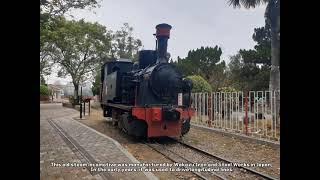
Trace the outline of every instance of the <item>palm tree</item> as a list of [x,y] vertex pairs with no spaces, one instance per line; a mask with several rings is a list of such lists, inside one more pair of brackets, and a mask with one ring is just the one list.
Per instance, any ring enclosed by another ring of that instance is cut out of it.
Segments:
[[[248,9],[250,8],[254,8],[262,4],[267,4],[265,12],[265,15],[266,25],[269,25],[271,30],[271,68],[270,75],[269,90],[272,91],[280,91],[280,0],[230,0],[227,2],[235,8],[240,7],[242,6]],[[277,115],[279,115],[280,107],[280,97],[278,94],[276,97],[276,107],[277,105],[276,111]]]

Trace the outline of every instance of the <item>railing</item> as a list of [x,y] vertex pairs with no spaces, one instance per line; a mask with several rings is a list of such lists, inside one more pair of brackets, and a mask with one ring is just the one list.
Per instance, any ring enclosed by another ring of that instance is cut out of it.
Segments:
[[279,111],[280,107],[276,105],[280,103],[280,91],[249,91],[248,93],[240,92],[223,92],[201,93],[192,93],[192,97],[193,101],[192,106],[195,110],[195,117],[192,118],[191,123],[208,127],[215,129],[220,129],[228,132],[239,133],[258,138],[276,141],[280,141],[280,120]]

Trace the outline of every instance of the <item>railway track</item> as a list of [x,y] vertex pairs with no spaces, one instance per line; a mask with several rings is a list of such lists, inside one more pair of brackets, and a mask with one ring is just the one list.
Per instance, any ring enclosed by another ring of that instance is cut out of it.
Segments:
[[[234,167],[234,162],[218,156],[212,154],[193,146],[182,141],[170,138],[171,143],[168,144],[156,142],[146,143],[145,144],[154,150],[160,153],[175,163],[192,164],[198,166],[198,167],[190,166],[183,166],[184,169],[187,169],[201,179],[224,179],[222,180],[231,179],[260,179],[277,180],[277,178],[272,177],[247,167],[240,165]],[[210,171],[206,171],[201,167],[199,167],[200,164],[222,164],[227,165],[228,170],[224,169],[226,171],[216,170],[213,169],[218,167],[212,167]]]
[[[72,138],[72,137],[68,135],[68,133],[63,130],[56,122],[55,123],[51,117],[50,119],[49,117],[48,122],[53,128],[60,136],[66,144],[80,160],[82,163],[87,164],[98,164],[98,163],[84,148],[79,145],[77,141]],[[86,166],[87,169],[92,176],[98,175],[99,176],[103,179],[109,180],[113,180],[115,179],[110,173],[106,172],[93,172],[91,171],[89,166]]]
[[[189,164],[190,163],[192,164],[193,162],[177,154],[172,153],[171,151],[166,149],[160,144],[156,143],[150,144],[146,143],[146,145],[161,154],[175,163],[185,163]],[[190,173],[191,172],[197,176],[198,178],[207,180],[208,179],[219,179],[226,180],[225,178],[213,172],[202,172],[192,171],[191,169]],[[187,169],[188,169],[188,166],[182,166],[182,168]]]

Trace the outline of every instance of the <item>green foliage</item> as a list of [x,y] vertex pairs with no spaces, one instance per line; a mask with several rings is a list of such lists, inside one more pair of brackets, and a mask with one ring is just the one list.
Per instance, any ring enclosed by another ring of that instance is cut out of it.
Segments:
[[75,1],[65,0],[40,0],[40,77],[42,76],[51,74],[51,69],[53,62],[52,55],[54,50],[53,46],[54,46],[53,40],[52,33],[54,33],[57,27],[56,26],[62,16],[67,12],[72,9],[83,9],[87,8],[91,9],[99,6],[97,0],[79,0]]
[[275,90],[280,89],[280,80],[279,82],[280,74],[280,0],[229,0],[228,3],[234,7],[239,7],[243,6],[246,8],[254,8],[259,5],[265,3],[267,4],[265,11],[265,17],[266,27],[262,28],[255,29],[255,33],[252,38],[259,44],[255,48],[256,52],[250,52],[244,51],[240,52],[243,56],[245,63],[261,63],[265,66],[266,65],[273,65],[273,69],[270,73],[270,90]]
[[228,77],[229,78],[231,82],[231,86],[236,89],[241,91],[246,90],[267,90],[269,81],[270,67],[267,65],[262,65],[260,68],[257,64],[244,62],[239,52],[239,54],[235,55],[230,58],[231,60],[229,64]]
[[254,29],[254,33],[252,37],[255,42],[257,42],[257,45],[255,45],[253,50],[249,49],[251,50],[240,49],[239,53],[242,57],[244,61],[244,63],[248,63],[263,64],[271,65],[271,39],[270,28],[267,26],[263,27],[257,28]]
[[239,90],[267,90],[269,85],[270,74],[271,56],[271,37],[270,28],[266,25],[265,27],[255,28],[254,33],[252,37],[257,44],[253,49],[246,50],[244,49],[240,49],[239,53],[232,57],[230,59],[228,75],[231,82],[231,86]]
[[220,47],[216,46],[214,47],[202,47],[198,49],[189,51],[187,57],[183,59],[179,58],[178,56],[177,62],[173,62],[177,65],[178,70],[179,70],[185,75],[200,75],[213,86],[216,91],[219,87],[224,85],[226,80],[226,76],[225,72],[226,66],[225,62],[220,60],[222,52],[222,51]]
[[46,84],[45,78],[42,76],[40,76],[40,84],[42,85]]
[[178,58],[178,68],[181,64],[182,69],[186,74],[187,75],[193,75],[200,74],[207,79],[209,79],[208,77],[213,68],[215,67],[220,60],[220,57],[222,53],[221,47],[215,46],[214,48],[210,47],[202,47],[195,50],[192,50],[188,52],[188,56],[186,58],[182,59]]
[[40,95],[47,96],[51,95],[50,94],[48,87],[44,85],[40,85]]
[[101,76],[101,73],[98,71],[95,77],[95,79],[93,83],[92,88],[93,95],[99,95],[100,91]]
[[51,69],[53,62],[52,56],[53,50],[53,44],[51,36],[52,31],[54,31],[55,25],[55,21],[54,19],[50,19],[40,23],[40,76],[43,76],[51,74]]
[[73,83],[76,89],[76,93],[75,96],[77,96],[77,88],[80,82],[83,82],[90,78],[92,74],[98,66],[100,66],[108,56],[111,48],[111,35],[104,26],[97,23],[85,22],[84,20],[74,21],[76,20],[69,21],[64,18],[60,18],[56,23],[56,27],[55,31],[51,32],[50,37],[54,45],[54,50],[53,57],[56,63],[60,64],[61,69],[58,73],[59,76],[63,76],[70,75]]
[[235,88],[231,87],[220,87],[222,88],[218,88],[218,92],[237,92],[237,90]]
[[[111,57],[112,58],[106,58],[106,62],[107,61],[117,58],[125,58],[133,60],[135,63],[138,59],[138,53],[139,49],[142,45],[142,43],[140,40],[133,37],[133,28],[129,26],[129,24],[128,23],[124,23],[123,27],[118,31],[112,34],[111,51],[110,49]],[[101,75],[100,68],[101,70],[101,63],[96,69],[94,73],[95,73],[94,82],[93,81],[92,91],[94,95],[99,95],[100,91]]]
[[256,8],[254,7],[261,5],[259,4],[264,4],[268,2],[270,0],[228,0],[229,5],[231,5],[235,8],[237,7],[241,7],[241,5],[245,7],[246,8]]
[[112,36],[113,39],[111,52],[113,58],[124,58],[131,59],[135,61],[139,60],[138,59],[138,51],[142,44],[141,40],[133,37],[133,27],[129,26],[129,24],[128,23],[124,23],[120,30],[116,31]]
[[211,92],[212,90],[211,86],[210,85],[205,79],[198,75],[194,75],[190,76],[186,77],[186,78],[191,80],[193,84],[193,87],[192,92],[194,93],[207,92]]
[[71,0],[40,0],[40,10],[41,14],[44,14],[51,17],[54,16],[60,16],[72,9],[77,9],[94,8],[99,6],[97,0],[75,0],[77,1]]

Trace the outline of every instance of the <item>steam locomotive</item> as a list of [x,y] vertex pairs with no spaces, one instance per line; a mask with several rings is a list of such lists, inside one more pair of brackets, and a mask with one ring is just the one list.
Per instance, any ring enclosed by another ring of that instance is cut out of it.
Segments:
[[101,83],[100,100],[104,117],[111,117],[113,124],[117,126],[128,134],[137,137],[180,137],[188,132],[190,128],[190,120],[195,111],[191,108],[191,97],[192,83],[189,79],[184,79],[181,73],[177,70],[173,64],[168,63],[167,42],[170,36],[171,25],[165,24],[160,24],[156,26],[156,50],[143,50],[139,51],[139,55],[138,62],[134,63],[126,59],[120,59],[113,61],[107,62],[102,66],[101,73]]

